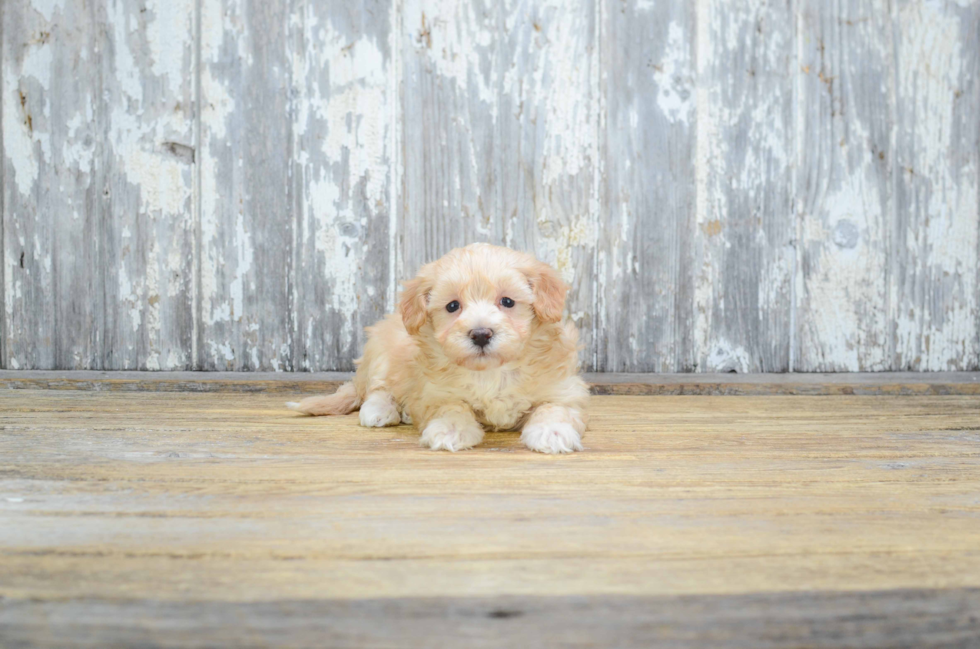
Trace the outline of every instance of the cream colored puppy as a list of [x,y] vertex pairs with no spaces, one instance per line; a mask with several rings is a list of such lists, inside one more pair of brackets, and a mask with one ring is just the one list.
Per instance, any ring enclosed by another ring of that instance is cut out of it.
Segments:
[[473,447],[483,440],[485,426],[495,430],[521,430],[521,441],[530,449],[546,453],[567,453],[582,449],[581,438],[587,424],[588,389],[578,373],[578,333],[573,324],[561,322],[567,286],[552,268],[529,255],[489,244],[475,244],[455,250],[421,268],[417,277],[405,283],[398,311],[368,329],[368,339],[353,382],[345,384],[333,395],[307,398],[288,407],[312,415],[348,414],[359,407],[362,426],[377,427],[413,422],[421,432],[421,446],[456,451]]

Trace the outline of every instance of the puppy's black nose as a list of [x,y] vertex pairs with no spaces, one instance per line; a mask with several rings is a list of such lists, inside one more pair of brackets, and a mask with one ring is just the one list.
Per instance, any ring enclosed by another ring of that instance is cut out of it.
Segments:
[[482,348],[488,345],[493,335],[493,331],[491,329],[483,328],[477,328],[479,329],[474,329],[469,332],[470,337],[476,345]]

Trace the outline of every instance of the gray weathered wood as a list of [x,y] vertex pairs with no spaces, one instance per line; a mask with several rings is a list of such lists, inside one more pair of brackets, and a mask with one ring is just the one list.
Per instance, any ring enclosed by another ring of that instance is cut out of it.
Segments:
[[701,371],[786,371],[789,367],[795,225],[792,213],[792,192],[795,34],[794,13],[789,3],[746,0],[726,2],[698,1],[697,176],[697,227],[693,233],[698,257],[694,290],[697,369]]
[[364,429],[354,416],[311,418],[286,411],[278,394],[181,394],[0,390],[0,647],[23,646],[505,646],[615,647],[619,646],[974,647],[980,630],[980,559],[976,548],[980,458],[980,400],[977,396],[896,398],[816,397],[595,397],[585,452],[558,459],[524,450],[515,432],[488,432],[483,446],[455,455],[420,449],[412,426]]
[[440,6],[409,0],[404,5],[402,37],[403,62],[404,212],[399,222],[399,279],[408,279],[420,265],[458,246],[482,240],[533,252],[556,267],[573,288],[566,310],[582,330],[587,365],[592,366],[596,213],[594,174],[597,148],[596,120],[598,99],[595,6],[591,0],[560,3],[543,3],[518,0],[502,3],[467,2]]
[[290,15],[287,0],[201,0],[200,227],[200,321],[198,327],[198,368],[210,370],[281,370],[293,368],[293,259],[295,223],[290,201],[291,123],[289,98],[291,54],[287,34]]
[[119,646],[255,646],[306,647],[310,646],[431,647],[620,647],[727,648],[830,647],[872,648],[969,647],[980,643],[980,632],[975,613],[980,604],[980,589],[902,589],[879,591],[804,592],[656,597],[614,595],[399,598],[360,600],[299,600],[248,602],[211,601],[201,602],[72,600],[67,602],[12,599],[0,603],[0,638],[12,647]]
[[103,240],[105,259],[114,261],[104,265],[105,313],[103,367],[154,370],[192,369],[197,364],[192,356],[194,327],[195,231],[193,202],[196,157],[195,146],[195,0],[114,0],[106,3],[103,30],[102,106],[106,113],[102,161],[107,173]]
[[598,366],[607,371],[692,371],[695,367],[693,290],[695,277],[693,250],[695,223],[695,4],[608,1],[603,3],[602,81],[605,105],[601,216],[598,274]]
[[5,39],[4,28],[4,18],[7,8],[7,3],[0,4],[0,369],[7,369],[7,337],[6,284],[7,262],[5,242],[5,217],[6,175],[5,171],[6,159],[6,154],[4,146],[4,104],[3,97],[6,93],[6,86],[4,85],[5,59],[4,43]]
[[390,92],[390,4],[377,0],[320,2],[313,0],[295,0],[292,7],[292,166],[293,206],[297,220],[294,286],[295,301],[294,366],[298,369],[353,369],[353,360],[360,355],[365,337],[362,329],[383,317],[388,309],[390,196],[392,173],[390,162],[392,116],[397,97]]
[[513,0],[501,3],[497,31],[498,47],[495,84],[499,91],[493,111],[496,188],[500,203],[493,219],[504,231],[493,242],[532,252],[555,267],[571,287],[566,303],[566,313],[580,329],[583,360],[587,368],[594,366],[596,326],[595,260],[599,209],[596,177],[599,149],[598,121],[600,108],[597,7],[599,0],[567,0],[560,2],[540,2],[532,0]]
[[484,240],[531,251],[559,268],[572,285],[567,312],[582,330],[585,368],[612,371],[797,371],[970,370],[980,368],[980,8],[976,2],[848,0],[650,2],[646,0],[470,0],[444,4],[415,0],[176,0],[98,0],[91,3],[9,0],[0,5],[0,215],[0,366],[8,368],[271,370],[350,369],[364,342],[363,327],[393,308],[397,283],[453,247]]
[[501,36],[500,11],[495,0],[473,0],[435,5],[421,0],[404,0],[399,31],[400,55],[402,62],[401,115],[403,146],[402,213],[398,225],[397,280],[409,279],[421,265],[458,246],[475,241],[498,241],[503,238],[503,219],[500,209],[498,159],[494,146],[494,125],[497,119],[499,67],[496,50]]
[[3,2],[3,153],[4,159],[3,200],[6,366],[10,368],[101,368],[104,339],[103,248],[105,173],[101,160],[105,107],[101,99],[101,63],[104,53],[99,46],[99,27],[95,3],[33,3],[26,0],[11,0]]
[[841,4],[839,12],[826,12],[821,0],[809,0],[800,5],[799,122],[800,145],[797,149],[796,195],[800,232],[799,306],[796,317],[798,347],[795,368],[804,371],[879,371],[891,368],[892,329],[888,326],[889,274],[889,234],[892,230],[895,92],[890,62],[895,54],[888,4],[877,0],[854,0]]
[[895,218],[892,228],[892,310],[886,317],[895,331],[893,368],[932,371],[977,367],[980,357],[980,286],[978,282],[980,223],[978,212],[978,185],[980,181],[980,105],[978,101],[980,65],[980,5],[976,2],[901,2],[893,3],[896,71]]
[[[725,395],[753,396],[774,395],[852,395],[869,396],[892,395],[980,395],[980,372],[877,372],[873,373],[790,373],[772,374],[694,373],[672,374],[586,373],[583,378],[590,384],[593,395]],[[307,394],[321,394],[335,391],[340,384],[351,379],[353,372],[177,372],[0,370],[0,388],[93,391],[152,392],[187,392]]]

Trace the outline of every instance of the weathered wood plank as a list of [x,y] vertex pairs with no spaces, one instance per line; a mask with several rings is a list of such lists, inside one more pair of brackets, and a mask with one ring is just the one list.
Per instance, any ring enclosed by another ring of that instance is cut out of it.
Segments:
[[196,232],[193,206],[196,156],[195,143],[195,0],[110,0],[105,7],[101,104],[106,112],[105,150],[101,162],[108,175],[104,236],[105,257],[114,261],[105,265],[104,289],[105,296],[103,367],[120,369],[177,370],[194,368],[196,361],[193,357]]
[[404,216],[399,220],[397,277],[407,280],[421,264],[437,258],[450,249],[476,241],[486,241],[534,252],[539,258],[554,265],[573,287],[566,310],[582,329],[586,365],[593,366],[595,232],[597,228],[594,178],[597,148],[596,124],[598,100],[595,4],[590,0],[561,3],[539,3],[520,0],[504,3],[471,2],[438,6],[412,0],[405,2],[402,28],[403,58]]
[[796,323],[798,347],[794,369],[805,371],[877,371],[891,369],[892,330],[888,325],[891,229],[893,202],[895,88],[893,69],[894,51],[888,3],[875,0],[850,0],[831,13],[820,0],[805,0],[800,7],[799,115],[796,184],[800,239],[799,293]]
[[402,69],[401,113],[404,162],[401,191],[403,211],[398,223],[397,280],[409,279],[423,263],[436,259],[453,248],[477,241],[500,241],[505,233],[500,209],[499,158],[494,148],[494,125],[498,117],[500,69],[497,53],[501,35],[500,10],[495,0],[470,0],[435,5],[421,0],[403,0],[400,33]]
[[198,327],[198,368],[209,370],[280,370],[293,368],[293,260],[295,226],[289,174],[292,149],[290,102],[290,75],[292,56],[288,44],[289,6],[287,0],[201,0],[201,47],[200,272],[200,319]]
[[567,310],[583,331],[587,369],[702,371],[980,369],[980,82],[977,3],[850,0],[842,4],[700,1],[693,3],[521,0],[451,3],[216,0],[103,0],[87,5],[14,0],[3,3],[0,31],[0,214],[0,366],[11,368],[272,369],[349,369],[363,342],[363,328],[392,306],[394,282],[457,245],[481,239],[533,251],[562,270],[573,286]]
[[390,195],[393,172],[390,156],[390,117],[398,98],[389,96],[391,65],[391,3],[374,0],[327,2],[297,0],[292,7],[293,193],[299,228],[296,233],[294,367],[307,370],[351,370],[364,344],[363,328],[382,318],[388,309]]
[[895,218],[892,230],[893,270],[891,324],[895,332],[893,369],[936,371],[980,368],[980,287],[977,271],[980,266],[980,215],[978,193],[980,162],[980,80],[980,5],[975,2],[900,2],[894,5],[895,62],[897,79]]
[[697,109],[697,228],[694,234],[698,265],[695,287],[695,341],[699,371],[785,371],[789,369],[795,229],[792,207],[794,85],[795,37],[793,4],[776,2],[698,0],[697,7],[698,70]]
[[364,600],[303,600],[254,602],[74,601],[70,602],[11,600],[0,601],[0,638],[11,647],[119,646],[241,646],[432,647],[652,647],[825,647],[877,648],[966,647],[980,643],[980,632],[975,613],[980,606],[980,589],[905,589],[889,591],[642,597],[591,595],[547,597],[517,596],[455,598],[395,598]]
[[102,275],[105,261],[102,249],[103,231],[104,171],[101,166],[105,114],[100,91],[102,51],[99,46],[98,4],[90,3],[53,4],[23,0],[3,1],[3,154],[3,246],[6,368],[101,368],[104,346]]
[[[980,372],[885,372],[881,373],[801,374],[716,374],[706,373],[660,374],[596,373],[584,375],[594,394],[639,395],[735,395],[750,396],[773,395],[980,395]],[[107,372],[77,371],[21,371],[0,371],[0,388],[150,392],[257,392],[305,394],[332,392],[343,382],[351,379],[353,373],[339,372],[282,373],[262,372],[164,372],[154,373],[117,371]]]
[[7,10],[8,3],[0,4],[0,370],[7,369],[7,319],[6,298],[7,290],[6,277],[8,272],[5,239],[5,231],[6,213],[4,208],[6,196],[6,150],[4,146],[4,104],[3,97],[8,93],[4,83],[6,68],[4,63],[6,59],[4,45],[5,38],[4,27],[4,17]]
[[697,365],[694,344],[694,271],[693,245],[695,226],[695,8],[693,3],[609,2],[603,2],[602,78],[606,115],[604,120],[602,202],[598,273],[598,368],[607,371],[692,371]]
[[492,218],[504,231],[495,235],[494,242],[535,253],[538,258],[553,265],[571,286],[565,311],[579,328],[585,368],[594,368],[597,339],[595,262],[599,210],[597,177],[600,111],[597,0],[569,0],[559,1],[511,0],[500,4],[497,78],[498,96],[491,117],[494,127],[495,189],[499,194],[498,212]]
[[580,640],[599,632],[590,620],[646,619],[656,632],[739,629],[760,634],[770,614],[812,639],[807,629],[843,624],[826,642],[837,647],[843,637],[882,641],[900,625],[910,634],[932,620],[935,638],[962,639],[977,631],[974,596],[980,583],[980,555],[976,552],[980,399],[973,397],[594,398],[586,451],[566,458],[546,457],[522,449],[515,433],[489,433],[485,444],[465,454],[434,453],[418,447],[413,428],[365,429],[352,417],[306,418],[281,410],[282,395],[131,394],[0,390],[0,632],[23,638],[47,630],[99,641],[100,633],[165,632],[174,623],[174,644],[193,629],[207,635],[231,624],[235,633],[274,623],[286,641],[300,620],[346,618],[331,628],[365,631],[389,601],[386,633],[421,617],[438,630],[441,601],[476,608],[473,623],[486,619],[485,601],[524,615],[492,618],[537,627],[582,597]]

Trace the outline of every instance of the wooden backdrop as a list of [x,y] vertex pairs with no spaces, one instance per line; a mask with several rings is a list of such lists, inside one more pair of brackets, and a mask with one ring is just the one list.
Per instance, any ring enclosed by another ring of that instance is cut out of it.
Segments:
[[388,0],[2,0],[2,320],[0,364],[6,368],[309,370],[350,369],[363,341],[362,328],[393,307],[398,281],[454,246],[482,239],[534,251],[558,267],[573,286],[567,313],[583,328],[585,367],[611,371],[740,371],[966,370],[980,367],[980,264],[978,258],[980,147],[980,2],[973,0]]

